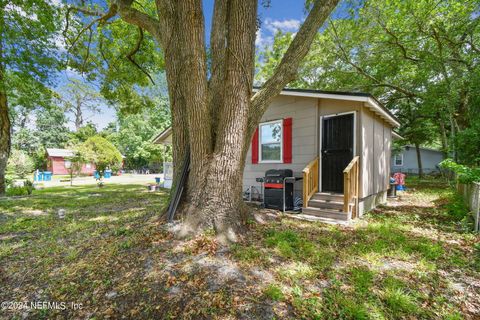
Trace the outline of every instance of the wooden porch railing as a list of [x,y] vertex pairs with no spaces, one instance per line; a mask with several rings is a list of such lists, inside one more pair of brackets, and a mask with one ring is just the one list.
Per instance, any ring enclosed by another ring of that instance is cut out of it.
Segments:
[[303,170],[303,206],[306,207],[308,206],[308,202],[315,192],[319,190],[319,161],[319,157],[317,157],[309,163]]
[[356,218],[358,208],[359,192],[359,156],[355,156],[351,161],[348,166],[344,169],[343,173],[344,177],[344,203],[343,212],[349,212],[351,202],[354,201],[354,204],[352,210],[352,218]]

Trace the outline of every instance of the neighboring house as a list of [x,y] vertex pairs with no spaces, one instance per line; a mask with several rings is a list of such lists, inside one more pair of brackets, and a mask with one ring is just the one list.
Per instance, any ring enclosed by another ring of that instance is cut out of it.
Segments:
[[[53,175],[69,175],[69,169],[72,163],[67,159],[73,155],[73,151],[66,149],[46,148],[47,156],[47,170],[52,172]],[[81,170],[81,174],[93,175],[95,168],[94,164],[84,164]]]
[[[392,156],[391,165],[391,172],[398,172],[414,174],[418,174],[419,170],[418,163],[417,154],[415,146],[411,145],[406,145],[408,146],[404,146],[400,152]],[[438,150],[420,147],[420,153],[423,171],[425,173],[430,173],[439,172],[438,164],[445,159],[444,153]]]
[[165,161],[166,157],[166,152],[165,148],[170,145],[172,145],[172,128],[168,127],[163,131],[152,139],[153,142],[162,144],[164,146],[162,158],[164,159],[163,166],[163,187],[170,189],[172,185],[173,181],[173,166],[172,162]]
[[[244,189],[253,186],[261,191],[261,184],[256,182],[256,178],[264,176],[268,169],[293,169],[294,176],[303,177],[296,187],[303,199],[303,213],[320,217],[325,220],[347,220],[361,215],[365,212],[386,201],[386,194],[389,183],[392,138],[399,137],[392,131],[401,123],[371,95],[365,93],[333,92],[313,90],[285,89],[273,101],[263,116],[255,134],[247,156],[243,179]],[[156,137],[155,143],[164,143],[168,137],[164,134]]]

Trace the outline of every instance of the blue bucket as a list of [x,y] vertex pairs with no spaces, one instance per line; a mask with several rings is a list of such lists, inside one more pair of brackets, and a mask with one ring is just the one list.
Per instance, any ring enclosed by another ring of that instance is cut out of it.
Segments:
[[43,172],[37,172],[39,173],[35,173],[34,177],[34,181],[43,181]]
[[43,173],[43,181],[51,181],[52,176],[52,172],[46,171],[44,172]]

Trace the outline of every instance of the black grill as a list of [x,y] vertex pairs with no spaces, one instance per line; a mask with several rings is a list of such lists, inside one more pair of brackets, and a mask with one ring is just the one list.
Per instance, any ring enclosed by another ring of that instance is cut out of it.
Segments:
[[[294,198],[294,183],[284,183],[285,178],[293,177],[293,172],[289,169],[271,169],[266,172],[264,180],[264,204],[266,208],[269,208],[281,210],[292,210],[294,206],[293,200]],[[283,201],[285,196],[285,208]]]

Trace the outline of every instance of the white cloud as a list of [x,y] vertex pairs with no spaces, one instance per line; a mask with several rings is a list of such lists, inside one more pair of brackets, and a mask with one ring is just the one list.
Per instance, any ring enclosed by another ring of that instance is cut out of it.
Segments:
[[82,79],[82,77],[81,73],[74,69],[68,66],[64,72],[64,74],[67,79],[72,79],[70,78],[77,79]]
[[263,49],[265,46],[269,46],[273,44],[273,37],[271,36],[264,36],[262,30],[264,29],[260,28],[262,29],[257,30],[256,35],[255,45],[258,47]]
[[301,25],[301,20],[293,19],[278,20],[274,20],[268,17],[264,22],[261,28],[257,31],[255,45],[259,48],[269,47],[273,44],[274,36],[277,31],[286,32],[291,32],[294,36],[299,29]]
[[270,32],[275,33],[278,31],[287,32],[297,32],[300,27],[302,21],[295,19],[277,20],[273,20],[268,18],[265,21],[265,28],[270,31]]

